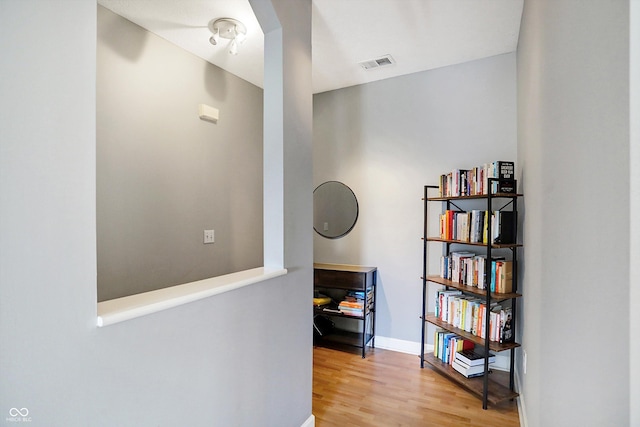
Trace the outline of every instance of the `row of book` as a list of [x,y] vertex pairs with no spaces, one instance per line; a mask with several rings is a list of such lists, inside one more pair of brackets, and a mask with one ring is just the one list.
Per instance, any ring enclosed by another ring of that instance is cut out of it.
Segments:
[[[487,285],[487,279],[486,269],[487,257],[484,255],[479,255],[469,252],[453,252],[446,256],[442,256],[440,263],[440,277],[450,280],[456,283],[481,289],[486,289]],[[513,261],[507,261],[502,258],[493,258],[489,267],[489,275],[490,279],[488,285],[491,292],[500,293],[509,293],[513,291]]]
[[[512,327],[512,311],[511,307],[493,302],[487,311],[486,302],[479,298],[466,295],[457,290],[440,290],[436,292],[435,305],[435,316],[442,321],[481,338],[491,341],[503,343],[512,342],[514,338]],[[489,331],[486,330],[486,321],[489,316]]]
[[454,333],[449,332],[442,329],[437,329],[434,338],[434,356],[447,364],[451,364],[453,361],[455,353],[460,351],[474,348],[474,343],[461,337]]
[[366,304],[372,304],[373,298],[373,289],[366,292],[360,291],[349,291],[341,302],[339,303],[338,308],[341,313],[345,315],[360,317],[364,316]]
[[511,161],[495,161],[470,169],[456,169],[451,172],[440,176],[439,189],[441,197],[456,197],[461,196],[484,195],[489,193],[489,178],[494,178],[500,180],[492,183],[491,193],[516,193],[515,174],[515,164]]
[[[465,339],[453,333],[439,329],[435,331],[434,342],[434,356],[439,359],[444,363],[451,365],[454,369],[464,376],[470,378],[483,375],[485,371],[484,360],[484,352],[480,348],[476,349],[473,342]],[[488,365],[491,366],[495,363],[495,354],[489,353],[489,357]]]
[[450,240],[455,240],[465,242],[486,244],[489,239],[489,221],[491,226],[491,242],[494,244],[509,244],[514,243],[515,232],[514,234],[515,214],[513,211],[494,211],[489,216],[488,211],[478,210],[472,210],[468,212],[463,212],[451,210],[446,210],[439,216],[440,236],[441,239]]

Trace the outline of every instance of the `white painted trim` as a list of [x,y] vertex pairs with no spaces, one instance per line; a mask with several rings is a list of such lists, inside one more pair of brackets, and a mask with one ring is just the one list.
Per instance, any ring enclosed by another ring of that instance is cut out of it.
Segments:
[[525,399],[522,393],[522,389],[521,385],[520,378],[518,371],[516,369],[515,376],[515,386],[516,390],[519,394],[519,396],[516,400],[518,409],[520,424],[521,427],[527,427],[528,425],[526,413]]
[[315,425],[315,418],[313,414],[309,416],[309,418],[300,426],[303,427],[314,427]]
[[[375,347],[378,348],[394,351],[409,354],[416,355],[420,355],[420,343],[416,342],[380,336],[375,336]],[[433,345],[428,345],[428,343],[425,347],[425,352],[433,352]]]
[[509,371],[510,361],[510,356],[506,356],[502,355],[498,352],[496,355],[496,360],[494,364],[493,365],[493,369],[504,371]]
[[97,304],[97,326],[101,327],[110,325],[175,307],[247,286],[287,274],[287,269],[278,269],[268,270],[263,267],[252,269],[184,284],[148,292],[101,302]]

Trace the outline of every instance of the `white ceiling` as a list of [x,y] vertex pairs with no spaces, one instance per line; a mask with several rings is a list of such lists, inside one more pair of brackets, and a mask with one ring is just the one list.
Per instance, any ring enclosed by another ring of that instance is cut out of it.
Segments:
[[[313,92],[317,93],[474,60],[515,51],[517,47],[523,0],[313,0],[312,58],[313,66]],[[263,60],[263,35],[248,0],[98,0],[99,4],[186,50],[262,88]],[[240,20],[247,28],[247,39],[236,56],[228,55],[224,42],[213,47],[208,41],[211,34],[207,26],[209,20],[228,16]],[[396,64],[366,71],[358,63],[388,54],[394,58]]]

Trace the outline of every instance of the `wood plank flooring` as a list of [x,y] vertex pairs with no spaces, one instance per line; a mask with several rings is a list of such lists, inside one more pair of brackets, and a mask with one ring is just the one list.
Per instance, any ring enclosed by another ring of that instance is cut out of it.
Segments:
[[338,427],[437,426],[515,427],[520,425],[516,401],[509,401],[483,411],[481,400],[455,385],[428,367],[421,369],[418,356],[379,349],[370,349],[365,359],[357,352],[335,350],[316,346],[314,350],[313,387],[313,411],[316,427]]

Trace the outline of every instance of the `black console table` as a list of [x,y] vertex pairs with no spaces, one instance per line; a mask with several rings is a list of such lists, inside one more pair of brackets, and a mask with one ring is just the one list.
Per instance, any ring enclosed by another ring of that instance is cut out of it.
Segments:
[[[320,320],[328,318],[334,320],[338,323],[343,325],[358,321],[357,328],[358,332],[353,332],[337,325],[329,330],[324,330],[322,334],[315,334],[317,344],[344,344],[361,348],[364,359],[367,345],[374,347],[375,331],[375,312],[377,268],[353,265],[327,264],[315,263],[314,268],[314,290],[333,299],[333,304],[314,306],[314,325],[320,324]],[[364,294],[364,303],[361,315],[347,314],[336,305],[341,302],[350,291]]]

